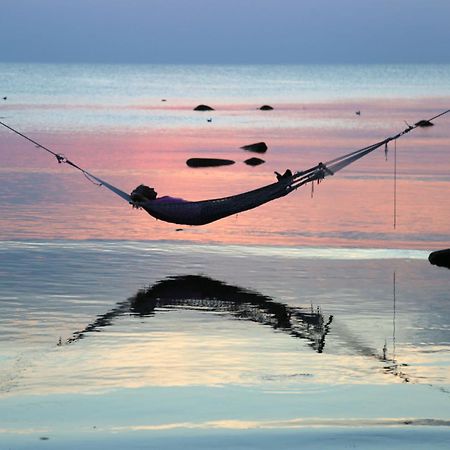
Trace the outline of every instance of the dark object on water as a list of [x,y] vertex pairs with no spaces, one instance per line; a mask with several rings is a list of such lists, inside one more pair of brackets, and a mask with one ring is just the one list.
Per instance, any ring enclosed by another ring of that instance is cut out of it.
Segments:
[[273,110],[274,108],[272,106],[268,105],[264,105],[262,106],[258,109],[265,111],[269,110]]
[[445,267],[450,269],[450,247],[449,249],[445,249],[432,252],[429,256],[428,259],[431,264],[441,267]]
[[3,96],[3,100],[7,100],[7,99],[6,95],[4,98]]
[[242,146],[241,148],[245,150],[254,152],[259,153],[264,153],[266,152],[268,148],[265,142],[259,142],[257,143],[251,144]]
[[212,122],[212,118],[208,118],[207,121],[207,122],[211,123]]
[[162,310],[169,312],[175,310],[187,311],[191,310],[215,313],[242,321],[250,322],[252,326],[256,323],[271,327],[275,330],[306,341],[311,349],[321,354],[324,350],[326,337],[330,330],[332,324],[333,316],[323,314],[320,308],[310,308],[292,307],[279,302],[265,295],[203,276],[195,275],[186,275],[162,279],[146,290],[140,290],[132,297],[119,303],[112,309],[100,316],[80,330],[75,332],[72,337],[67,340],[66,344],[73,343],[88,336],[88,333],[98,332],[107,327],[114,326],[114,319],[124,316],[136,317],[141,320],[146,317],[150,320]]
[[194,108],[194,111],[211,111],[215,109],[207,105],[201,104]]
[[157,192],[152,188],[142,184],[137,187],[137,188],[133,190],[130,196],[132,201],[135,202],[143,202],[148,200],[152,200],[156,199],[157,195]]
[[360,116],[361,115],[361,111],[359,110],[355,112],[355,114]]
[[186,164],[190,167],[215,167],[222,166],[231,165],[235,163],[235,161],[227,159],[213,158],[191,158],[186,161]]
[[244,161],[245,164],[252,166],[257,166],[262,164],[266,162],[265,161],[259,158],[253,157]]
[[421,120],[416,123],[415,122],[415,126],[420,127],[430,127],[434,125],[433,123],[428,120]]

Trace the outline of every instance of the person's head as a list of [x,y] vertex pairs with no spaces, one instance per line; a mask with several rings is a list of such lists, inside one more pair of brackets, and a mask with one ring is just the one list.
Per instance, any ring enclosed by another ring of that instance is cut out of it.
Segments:
[[131,195],[131,199],[136,202],[139,202],[156,199],[157,195],[157,193],[154,189],[154,188],[146,186],[142,184],[132,191]]

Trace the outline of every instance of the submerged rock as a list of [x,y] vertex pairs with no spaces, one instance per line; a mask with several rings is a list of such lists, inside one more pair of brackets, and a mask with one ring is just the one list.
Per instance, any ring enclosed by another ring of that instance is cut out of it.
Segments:
[[441,267],[445,267],[450,269],[450,249],[444,249],[442,250],[435,251],[431,253],[430,254],[428,258],[428,259],[431,264]]
[[260,142],[252,144],[242,146],[241,148],[245,150],[259,153],[263,153],[267,151],[268,148],[265,142]]
[[257,166],[261,164],[265,163],[265,161],[261,159],[256,157],[252,157],[244,161],[245,164],[252,166]]
[[264,105],[259,108],[261,110],[273,110],[274,108],[272,106],[268,105]]
[[235,161],[227,159],[213,158],[191,158],[186,161],[186,164],[190,167],[213,167],[231,165],[235,163]]
[[201,104],[194,108],[194,111],[211,111],[215,109],[207,105]]

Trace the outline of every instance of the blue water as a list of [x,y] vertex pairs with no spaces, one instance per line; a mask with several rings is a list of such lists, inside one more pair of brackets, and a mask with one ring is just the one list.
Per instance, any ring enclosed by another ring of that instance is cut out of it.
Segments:
[[[201,103],[209,104],[219,110],[229,111],[224,116],[225,123],[243,126],[242,121],[233,121],[233,112],[241,114],[249,109],[253,110],[264,104],[272,104],[278,108],[293,104],[307,106],[319,102],[339,102],[366,101],[370,99],[383,100],[388,102],[413,99],[442,98],[450,96],[450,65],[327,65],[247,66],[195,65],[93,65],[71,64],[12,64],[0,63],[0,83],[2,94],[10,96],[2,106],[9,106],[4,115],[27,128],[78,130],[85,127],[104,130],[113,127],[172,127],[195,124],[195,115],[179,114],[179,108],[189,110]],[[255,125],[269,125],[264,119]],[[148,109],[160,112],[150,116]],[[325,120],[315,125],[326,126]]]
[[[448,378],[450,330],[448,323],[448,270],[430,266],[423,251],[373,250],[249,246],[201,245],[178,242],[68,241],[9,241],[0,243],[0,398],[0,437],[13,448],[33,448],[42,439],[49,439],[49,446],[69,448],[101,442],[113,447],[126,439],[130,448],[139,448],[145,438],[155,449],[164,437],[169,448],[177,448],[179,438],[200,446],[213,439],[224,448],[248,441],[248,448],[258,448],[268,440],[286,439],[287,448],[293,448],[294,435],[311,441],[311,445],[330,445],[324,436],[370,448],[373,436],[392,442],[400,439],[412,448],[427,441],[442,449],[448,433]],[[319,426],[320,433],[309,436]]]

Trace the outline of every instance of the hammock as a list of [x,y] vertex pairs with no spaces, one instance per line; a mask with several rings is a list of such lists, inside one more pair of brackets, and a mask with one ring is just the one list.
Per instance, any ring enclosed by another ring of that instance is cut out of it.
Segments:
[[324,163],[320,163],[304,171],[299,171],[292,174],[289,170],[275,182],[254,190],[227,197],[198,201],[171,200],[157,199],[153,200],[147,199],[136,200],[131,196],[105,181],[83,169],[68,159],[63,155],[56,153],[2,122],[0,124],[44,150],[55,156],[58,162],[67,164],[82,172],[89,180],[100,186],[105,187],[131,204],[135,207],[143,209],[154,218],[168,222],[183,225],[204,225],[238,213],[252,209],[286,195],[308,183],[318,182],[342,169],[379,148],[384,146],[386,152],[388,143],[399,138],[417,127],[426,127],[432,125],[431,121],[449,112],[449,109],[427,120],[422,120],[408,127],[399,133],[376,143],[333,159]]

